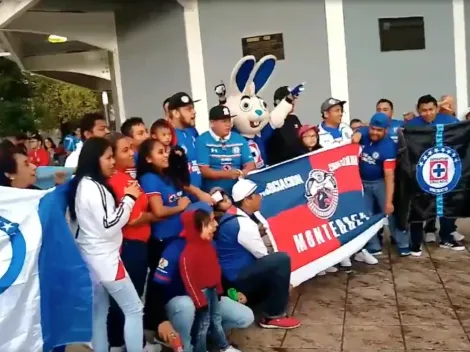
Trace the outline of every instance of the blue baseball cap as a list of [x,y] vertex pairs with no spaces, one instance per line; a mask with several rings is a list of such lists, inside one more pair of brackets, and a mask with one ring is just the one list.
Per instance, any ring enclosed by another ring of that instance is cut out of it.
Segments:
[[207,203],[200,201],[198,202],[192,203],[187,207],[185,211],[191,211],[202,210],[210,214],[211,213],[213,212],[213,208]]
[[388,128],[389,124],[389,118],[386,114],[382,113],[375,113],[371,118],[369,125],[370,126],[378,128],[384,128],[384,129]]

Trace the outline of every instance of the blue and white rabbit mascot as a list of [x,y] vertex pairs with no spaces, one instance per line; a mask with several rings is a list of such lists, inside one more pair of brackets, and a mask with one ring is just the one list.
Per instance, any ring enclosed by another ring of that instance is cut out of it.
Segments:
[[292,110],[292,102],[304,89],[304,85],[301,84],[290,90],[291,94],[285,98],[271,111],[269,111],[267,104],[260,96],[261,92],[266,86],[276,66],[276,58],[272,55],[262,57],[257,63],[254,56],[245,56],[237,63],[232,72],[230,80],[229,95],[226,97],[225,84],[220,84],[215,87],[215,91],[219,98],[219,102],[229,108],[232,115],[235,115],[232,120],[234,129],[246,138],[258,169],[265,167],[267,158],[265,148],[266,141],[269,139],[275,129],[282,127],[287,116]]

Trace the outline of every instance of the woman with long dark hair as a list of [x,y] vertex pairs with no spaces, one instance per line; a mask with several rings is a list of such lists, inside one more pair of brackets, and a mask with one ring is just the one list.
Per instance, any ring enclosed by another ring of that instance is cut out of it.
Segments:
[[109,295],[113,298],[121,309],[125,317],[124,336],[127,352],[141,352],[143,338],[142,315],[142,303],[120,257],[120,250],[123,238],[122,229],[127,223],[136,200],[141,193],[139,187],[135,181],[126,186],[123,196],[116,205],[113,189],[108,185],[108,179],[115,173],[115,162],[111,146],[107,139],[94,137],[87,140],[80,154],[75,175],[71,182],[69,196],[69,207],[71,220],[78,222],[78,229],[76,239],[79,249],[88,265],[96,284],[94,291],[93,334],[92,343],[95,352],[108,352],[108,341],[106,325],[109,307]]
[[48,137],[44,139],[44,146],[45,150],[49,153],[50,157],[50,165],[54,165],[54,164],[56,160],[56,149],[57,147],[52,138]]
[[[139,296],[143,296],[147,273],[148,260],[147,257],[147,243],[151,233],[151,223],[158,220],[152,213],[148,211],[148,196],[143,192],[137,199],[132,211],[128,222],[123,228],[123,242],[121,248],[121,256],[122,260]],[[124,135],[120,133],[114,133],[107,138],[110,140],[116,164],[116,170],[113,176],[108,179],[108,183],[111,187],[114,193],[117,202],[124,196],[124,191],[129,183],[135,180],[125,171],[131,169],[135,169],[134,152],[130,140]],[[108,334],[110,341],[111,350],[119,348],[124,345],[124,338],[123,334],[124,318],[117,304],[112,300],[108,318]],[[158,323],[166,320],[163,308],[164,304],[162,299],[159,319]],[[168,335],[160,328],[160,338],[163,340],[168,340]],[[147,346],[145,351],[150,351],[153,347]],[[172,328],[169,333],[177,334]],[[159,297],[153,296],[154,301],[159,299]],[[156,306],[159,302],[154,302]]]
[[[142,143],[139,150],[137,169],[137,177],[144,191],[148,197],[150,211],[160,220],[151,224],[151,236],[148,246],[148,265],[150,270],[148,275],[144,314],[144,328],[153,332],[161,321],[163,307],[155,297],[160,296],[157,285],[153,285],[153,276],[166,244],[179,237],[183,228],[180,215],[190,203],[189,197],[183,197],[183,186],[189,179],[189,175],[180,177],[176,171],[170,171],[169,155],[170,149],[157,140],[149,139]],[[184,171],[190,173],[185,165]],[[178,161],[174,167],[179,168]],[[172,159],[176,157],[172,155]]]

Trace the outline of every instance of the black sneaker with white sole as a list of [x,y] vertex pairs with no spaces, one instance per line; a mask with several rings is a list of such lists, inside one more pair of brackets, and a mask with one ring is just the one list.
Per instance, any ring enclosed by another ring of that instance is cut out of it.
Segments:
[[451,249],[457,251],[461,251],[465,250],[465,247],[463,243],[458,241],[452,240],[451,241],[443,242],[440,243],[440,247],[443,248]]
[[417,257],[421,256],[422,252],[422,250],[421,245],[412,244],[411,248],[410,249],[410,254],[413,256]]

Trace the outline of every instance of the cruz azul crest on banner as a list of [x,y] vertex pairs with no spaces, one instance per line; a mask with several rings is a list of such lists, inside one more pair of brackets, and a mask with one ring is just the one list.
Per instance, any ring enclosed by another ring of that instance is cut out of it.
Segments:
[[352,255],[362,249],[369,240],[382,226],[383,215],[372,216],[363,199],[362,184],[358,168],[359,145],[349,144],[334,148],[315,152],[269,168],[250,174],[249,178],[258,184],[263,196],[261,213],[267,220],[271,231],[270,236],[275,250],[288,253],[292,261],[292,284],[297,285],[314,276],[319,272],[338,263],[343,259]]
[[419,187],[425,192],[436,195],[443,194],[452,191],[457,185],[461,176],[462,168],[460,158],[456,151],[449,147],[444,146],[442,147],[434,147],[427,150],[421,155],[416,168],[416,177]]

